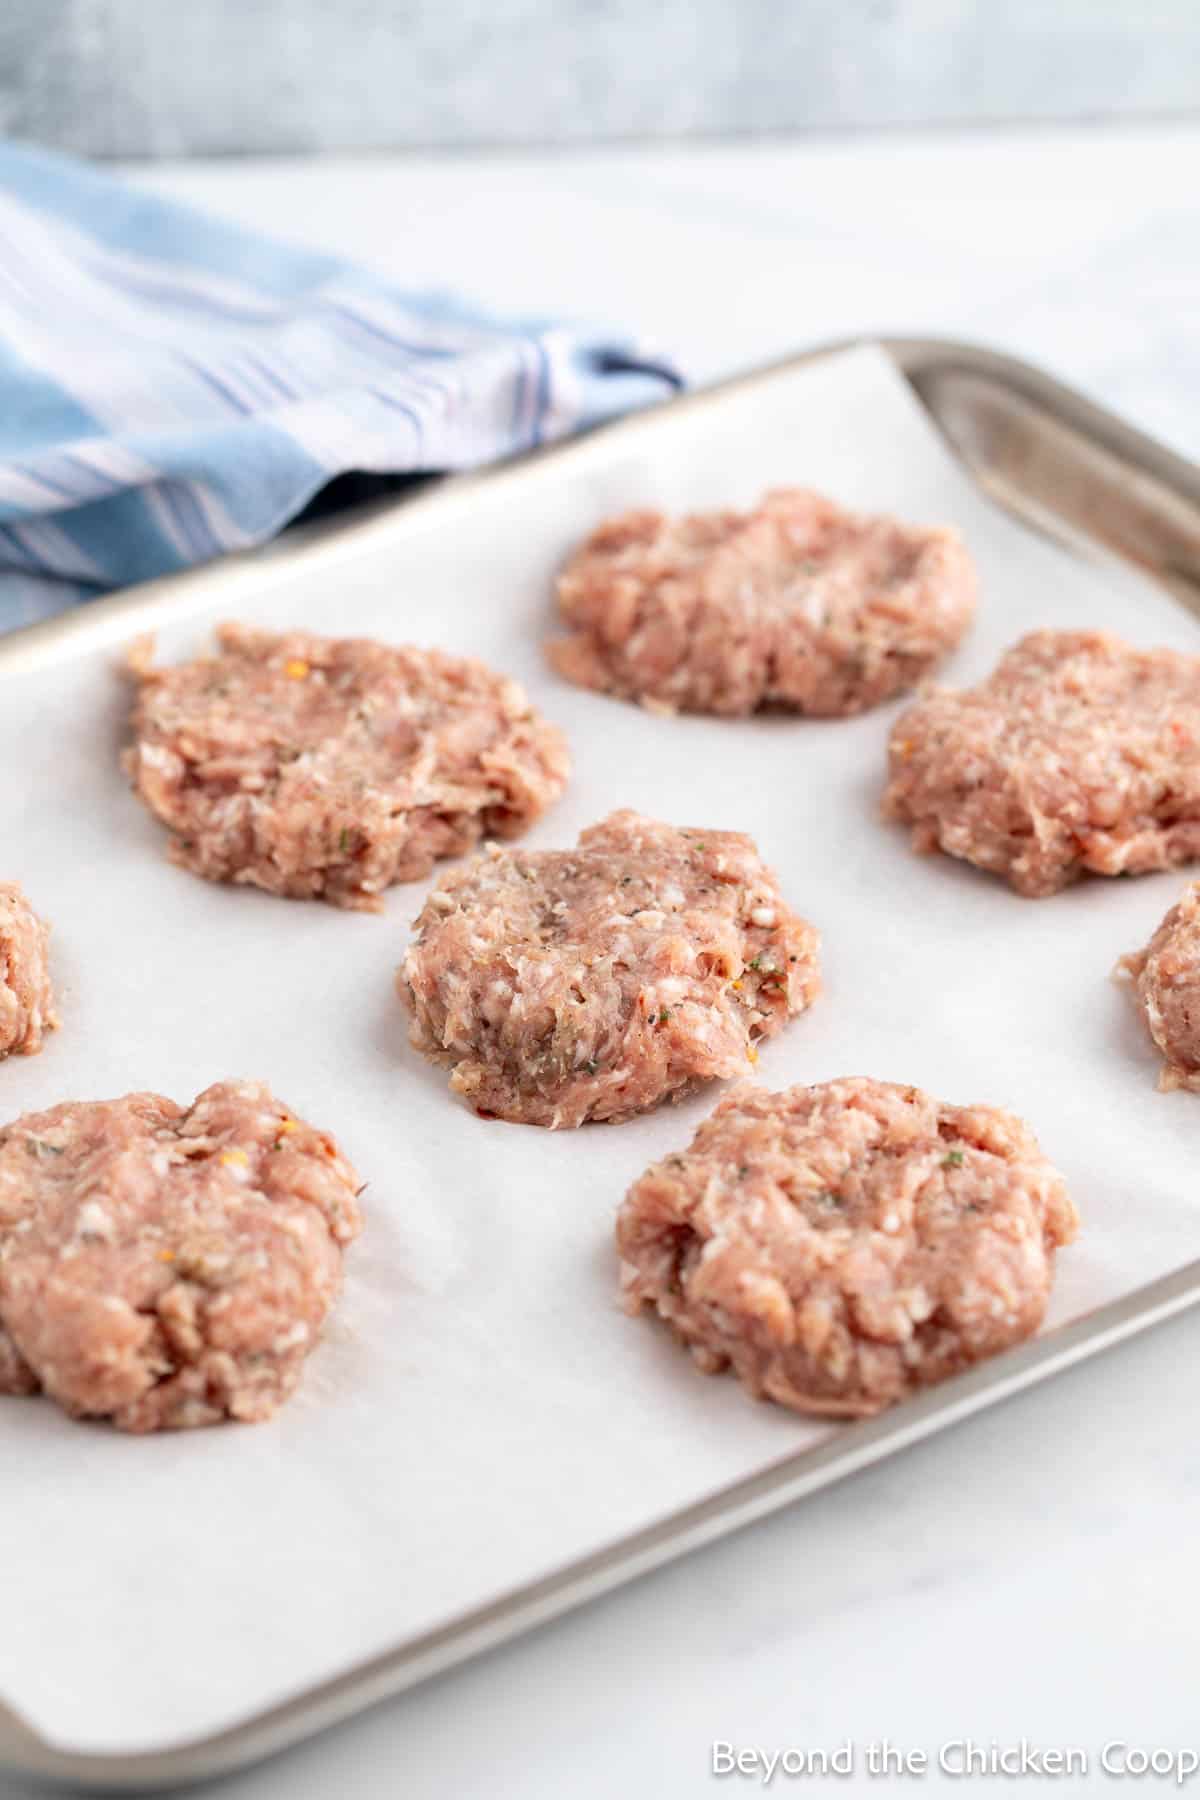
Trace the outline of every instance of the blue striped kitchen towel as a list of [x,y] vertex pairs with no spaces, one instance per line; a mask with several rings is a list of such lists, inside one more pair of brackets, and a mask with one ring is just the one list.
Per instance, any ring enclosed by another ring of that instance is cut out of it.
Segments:
[[352,471],[397,474],[471,467],[664,397],[680,378],[623,334],[544,321],[500,322],[443,297],[413,294],[347,262],[237,229],[64,157],[0,142],[0,631],[41,618],[112,587],[168,572],[271,537],[337,476]]

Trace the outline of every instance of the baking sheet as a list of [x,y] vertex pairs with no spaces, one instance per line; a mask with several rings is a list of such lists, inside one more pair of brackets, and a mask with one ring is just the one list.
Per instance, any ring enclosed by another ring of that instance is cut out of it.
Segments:
[[[70,1424],[45,1402],[0,1401],[7,1528],[0,1543],[0,1694],[48,1739],[75,1750],[144,1752],[213,1732],[842,1430],[749,1404],[731,1380],[704,1380],[651,1320],[625,1321],[614,1305],[612,1210],[633,1175],[691,1134],[717,1090],[627,1125],[559,1135],[476,1120],[410,1050],[390,978],[425,888],[393,890],[383,917],[362,917],[203,884],[164,863],[161,836],[114,772],[125,702],[107,649],[0,680],[0,861],[53,920],[64,1026],[41,1056],[0,1067],[0,1114],[151,1085],[183,1099],[224,1074],[263,1075],[292,1106],[337,1132],[368,1181],[366,1233],[350,1257],[346,1295],[297,1399],[270,1425],[140,1441]],[[1123,994],[1105,979],[1115,956],[1144,940],[1181,885],[1180,876],[1088,885],[1034,904],[945,859],[918,859],[875,818],[891,707],[852,723],[667,721],[562,685],[541,664],[551,569],[572,540],[606,510],[645,500],[676,507],[748,501],[769,482],[813,482],[849,502],[959,524],[982,566],[982,617],[950,676],[974,679],[1020,631],[1036,624],[1106,624],[1139,640],[1196,648],[1196,624],[1127,570],[1083,562],[1032,536],[982,499],[951,460],[886,357],[860,349],[623,441],[616,435],[472,494],[468,526],[437,509],[336,576],[292,570],[248,603],[246,570],[231,578],[239,615],[467,649],[516,674],[570,734],[578,766],[567,796],[530,839],[555,845],[618,804],[694,825],[750,829],[825,940],[826,996],[763,1052],[757,1076],[771,1086],[856,1072],[915,1082],[956,1101],[987,1100],[1025,1113],[1068,1176],[1085,1223],[1080,1243],[1063,1255],[1049,1329],[1190,1260],[1200,1237],[1188,1176],[1194,1097],[1154,1092],[1154,1057]],[[202,641],[202,619],[163,637],[171,655]]]

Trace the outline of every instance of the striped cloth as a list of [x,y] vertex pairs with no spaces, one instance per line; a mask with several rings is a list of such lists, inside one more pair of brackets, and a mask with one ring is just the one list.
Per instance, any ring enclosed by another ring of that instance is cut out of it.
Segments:
[[336,476],[352,471],[398,474],[468,468],[664,397],[680,379],[622,334],[543,321],[499,322],[442,296],[415,295],[348,263],[233,228],[56,155],[0,142],[0,631],[39,619],[111,587],[169,572],[271,537]]

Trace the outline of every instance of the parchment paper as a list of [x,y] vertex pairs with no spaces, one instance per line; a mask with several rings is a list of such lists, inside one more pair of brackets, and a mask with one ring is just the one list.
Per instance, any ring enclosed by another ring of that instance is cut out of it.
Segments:
[[[703,1378],[651,1320],[627,1321],[615,1307],[614,1207],[647,1162],[686,1141],[720,1089],[630,1124],[558,1134],[479,1120],[450,1096],[444,1076],[411,1053],[391,978],[424,889],[393,890],[380,918],[207,885],[164,861],[163,834],[128,793],[115,765],[126,701],[108,650],[0,683],[0,874],[19,877],[52,923],[64,1025],[41,1056],[0,1065],[0,1118],[71,1099],[153,1087],[183,1100],[224,1075],[264,1076],[290,1105],[337,1133],[370,1185],[343,1302],[296,1398],[272,1424],[138,1440],[69,1422],[46,1400],[0,1400],[0,1695],[59,1746],[100,1751],[163,1748],[225,1726],[822,1438],[832,1429],[747,1400],[732,1379]],[[876,814],[891,707],[851,723],[669,721],[562,685],[541,663],[551,572],[571,541],[609,510],[640,501],[679,507],[750,501],[767,483],[812,483],[851,503],[962,527],[982,568],[982,616],[948,678],[980,677],[1021,630],[1041,624],[1112,626],[1138,641],[1197,649],[1196,625],[1139,578],[1065,554],[1009,520],[973,491],[882,354],[857,351],[692,418],[667,416],[633,448],[601,439],[474,500],[468,524],[431,523],[340,575],[290,579],[241,614],[476,652],[519,677],[571,734],[577,773],[565,799],[532,837],[553,846],[620,804],[684,824],[751,830],[796,906],[823,929],[826,992],[814,1011],[763,1051],[757,1077],[772,1087],[859,1072],[919,1084],[951,1100],[1005,1104],[1028,1118],[1068,1177],[1084,1221],[1080,1242],[1061,1257],[1051,1327],[1189,1260],[1200,1245],[1194,1170],[1200,1100],[1155,1093],[1155,1057],[1110,969],[1118,954],[1144,941],[1183,883],[1179,876],[1092,883],[1035,903],[945,858],[918,858]],[[166,636],[169,655],[203,640],[203,620]]]

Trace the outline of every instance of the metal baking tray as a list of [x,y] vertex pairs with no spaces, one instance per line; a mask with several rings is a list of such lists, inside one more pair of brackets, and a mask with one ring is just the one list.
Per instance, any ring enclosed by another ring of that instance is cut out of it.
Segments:
[[[162,1752],[107,1757],[58,1751],[0,1706],[0,1762],[25,1773],[97,1791],[161,1788],[217,1775],[264,1757],[847,1475],[1173,1315],[1200,1299],[1200,1260],[871,1420],[842,1427],[829,1442],[794,1455],[589,1556],[331,1679],[233,1729]],[[987,349],[935,339],[896,338],[881,343],[975,483],[1026,524],[1088,554],[1123,559],[1200,615],[1200,470],[1089,400],[1022,362]],[[267,549],[138,588],[6,638],[0,645],[0,674],[42,666],[63,652],[174,620],[213,603],[235,613],[241,596],[260,595],[303,565],[331,573],[368,543],[385,540],[402,513],[438,507],[485,484],[520,482],[532,459],[526,457],[478,474],[453,477],[334,521],[291,531]],[[666,403],[668,410],[701,416],[731,394],[766,389],[781,374],[850,346],[839,342]],[[653,432],[664,407],[601,428],[615,442]],[[535,452],[536,459],[571,457],[569,443]]]

